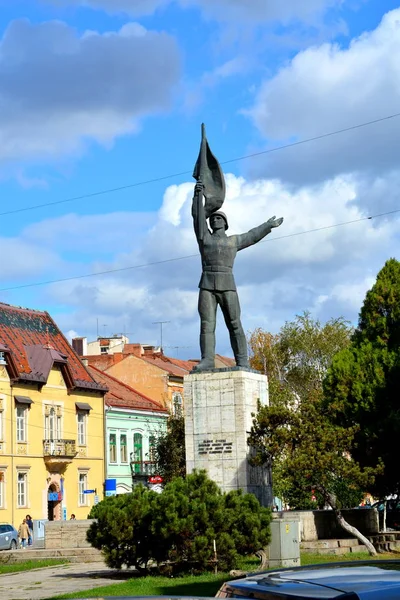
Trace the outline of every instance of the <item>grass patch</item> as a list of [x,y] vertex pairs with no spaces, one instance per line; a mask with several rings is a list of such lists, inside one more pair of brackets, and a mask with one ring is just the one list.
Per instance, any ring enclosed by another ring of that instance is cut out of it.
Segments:
[[333,563],[335,562],[369,560],[387,560],[400,558],[398,554],[390,553],[383,553],[373,557],[366,553],[350,553],[343,555],[326,555],[302,553],[301,556],[301,566],[306,566],[314,564]]
[[11,564],[11,563],[0,563],[0,575],[3,574],[18,572],[58,565],[65,564],[68,562],[61,559],[48,559],[46,560],[28,560],[23,562]]
[[196,596],[214,596],[223,583],[230,577],[228,573],[212,574],[209,573],[196,576],[186,576],[170,578],[158,576],[136,577],[130,579],[123,583],[95,588],[90,590],[57,596],[56,599],[73,598],[83,598],[113,596],[138,596],[161,595]]
[[[100,587],[70,594],[61,595],[49,600],[76,598],[83,598],[113,596],[138,596],[161,595],[194,596],[214,596],[224,582],[233,578],[227,573],[212,574],[208,573],[197,576],[186,576],[171,578],[158,576],[134,577],[125,582],[113,585]],[[301,561],[302,566],[320,563],[366,560],[370,558],[367,554],[350,553],[343,556],[311,554],[301,554]],[[256,570],[259,564],[258,558],[248,558],[237,567],[244,570]],[[380,554],[375,558],[382,559],[391,559],[399,557],[394,554]]]

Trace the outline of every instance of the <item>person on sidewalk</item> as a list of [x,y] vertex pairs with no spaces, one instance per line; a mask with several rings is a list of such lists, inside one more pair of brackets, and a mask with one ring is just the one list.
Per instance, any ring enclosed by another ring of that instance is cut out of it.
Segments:
[[28,546],[32,546],[33,540],[33,521],[31,516],[30,515],[26,515],[26,524],[28,525],[29,529]]
[[26,543],[29,537],[29,528],[26,522],[26,519],[23,519],[23,520],[20,526],[19,525],[18,533],[19,539],[20,537],[21,548],[24,549],[26,548]]

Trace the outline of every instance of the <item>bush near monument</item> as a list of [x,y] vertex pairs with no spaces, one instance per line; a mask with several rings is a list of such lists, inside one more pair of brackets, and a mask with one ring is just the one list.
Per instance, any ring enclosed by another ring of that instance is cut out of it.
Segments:
[[89,518],[97,519],[88,530],[87,539],[95,547],[103,551],[107,565],[113,568],[120,568],[124,565],[133,566],[144,572],[148,570],[150,561],[156,565],[159,571],[178,573],[187,571],[200,572],[214,569],[214,539],[216,544],[218,563],[218,569],[225,570],[235,567],[241,557],[251,555],[265,547],[269,543],[271,511],[261,506],[255,496],[237,491],[222,493],[216,484],[208,478],[205,471],[189,474],[185,479],[177,478],[165,486],[163,494],[157,494],[141,486],[134,489],[132,493],[105,499],[92,509]]

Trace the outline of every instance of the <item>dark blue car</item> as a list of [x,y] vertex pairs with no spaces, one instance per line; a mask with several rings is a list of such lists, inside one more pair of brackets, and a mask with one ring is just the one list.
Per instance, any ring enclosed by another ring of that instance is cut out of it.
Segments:
[[364,561],[322,564],[314,566],[277,570],[251,574],[244,578],[231,581],[224,584],[217,594],[218,598],[249,598],[261,600],[303,600],[307,599],[374,600],[400,600],[400,560],[388,561]]

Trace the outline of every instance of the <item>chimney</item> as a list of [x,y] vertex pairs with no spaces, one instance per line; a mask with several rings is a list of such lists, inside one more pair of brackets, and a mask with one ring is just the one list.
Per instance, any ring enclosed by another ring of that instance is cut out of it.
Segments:
[[132,354],[138,357],[141,357],[143,353],[142,346],[141,344],[137,343],[126,343],[123,350],[123,354],[127,355],[128,354]]
[[154,355],[154,350],[155,350],[154,346],[145,346],[143,347],[144,353],[144,355],[147,356],[153,357]]
[[79,356],[83,356],[87,355],[87,338],[85,337],[79,337],[77,338],[73,338],[72,341],[72,346]]

